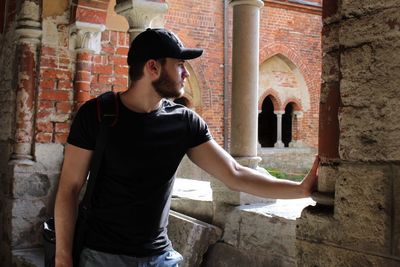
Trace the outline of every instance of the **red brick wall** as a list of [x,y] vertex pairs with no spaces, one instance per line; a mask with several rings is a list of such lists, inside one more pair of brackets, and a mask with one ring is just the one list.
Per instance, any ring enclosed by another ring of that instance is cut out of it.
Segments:
[[321,75],[321,35],[322,23],[320,14],[314,14],[303,11],[301,12],[297,9],[292,9],[288,6],[274,7],[266,5],[261,11],[260,34],[260,64],[272,56],[279,53],[284,55],[297,66],[304,78],[309,91],[311,108],[305,113],[299,128],[302,133],[302,137],[306,144],[316,148],[318,141],[318,122]]
[[223,141],[223,76],[224,78],[223,68],[223,1],[203,0],[188,1],[174,0],[168,1],[169,9],[165,17],[165,27],[175,32],[183,42],[187,46],[204,48],[205,50],[202,57],[189,62],[197,76],[201,92],[202,100],[202,109],[200,114],[208,124],[213,135],[217,142],[222,145]]

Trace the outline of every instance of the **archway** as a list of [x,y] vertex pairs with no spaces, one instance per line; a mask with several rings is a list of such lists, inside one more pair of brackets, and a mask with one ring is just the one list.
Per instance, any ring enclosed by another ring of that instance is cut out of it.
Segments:
[[274,113],[274,107],[273,102],[270,96],[267,96],[264,100],[262,104],[262,109],[258,117],[258,140],[262,147],[273,147],[277,140],[277,119]]

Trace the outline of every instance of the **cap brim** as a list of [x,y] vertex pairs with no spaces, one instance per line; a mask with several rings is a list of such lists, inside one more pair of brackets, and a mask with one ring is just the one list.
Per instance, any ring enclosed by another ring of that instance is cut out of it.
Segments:
[[179,56],[179,59],[185,59],[183,60],[193,59],[201,56],[203,52],[203,49],[197,49],[187,48],[183,48]]

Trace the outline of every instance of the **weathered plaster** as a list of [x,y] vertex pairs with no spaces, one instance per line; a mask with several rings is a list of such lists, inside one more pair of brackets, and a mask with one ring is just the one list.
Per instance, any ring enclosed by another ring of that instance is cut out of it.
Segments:
[[52,17],[63,16],[63,15],[67,10],[68,12],[70,2],[69,0],[43,0],[43,18]]

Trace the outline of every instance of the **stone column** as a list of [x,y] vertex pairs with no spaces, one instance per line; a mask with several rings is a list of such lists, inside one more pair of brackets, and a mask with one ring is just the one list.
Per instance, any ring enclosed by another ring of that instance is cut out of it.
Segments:
[[[231,0],[230,4],[233,8],[233,37],[232,60],[232,101],[231,138],[230,153],[239,163],[245,166],[256,169],[261,158],[257,156],[258,114],[259,52],[259,31],[260,9],[263,5],[263,2],[259,0]],[[264,199],[255,197],[244,193],[234,192],[228,189],[218,181],[212,181],[213,196],[217,209],[221,203],[233,205],[237,205],[249,203],[271,201]],[[216,223],[221,224],[217,219]]]
[[282,141],[282,115],[286,112],[282,111],[275,111],[274,114],[276,114],[277,118],[277,142],[273,145],[277,148],[282,148],[284,147],[284,143]]
[[121,0],[116,3],[115,9],[116,13],[123,16],[127,19],[129,26],[129,30],[128,30],[130,37],[130,42],[140,33],[144,31],[147,28],[151,27],[152,22],[154,18],[166,12],[169,6],[165,3],[149,1],[137,0]]
[[10,163],[14,163],[30,165],[34,164],[33,158],[34,122],[35,106],[37,79],[38,47],[39,47],[42,33],[40,19],[40,6],[34,1],[28,1],[26,0],[21,3],[21,9],[18,15],[16,32],[19,36],[16,50],[17,58],[16,63],[18,67],[16,75],[16,118],[15,141]]
[[233,38],[232,61],[232,93],[231,150],[231,154],[241,163],[249,167],[256,168],[260,158],[257,157],[257,139],[258,125],[257,121],[258,109],[259,51],[259,31],[260,9],[263,5],[263,2],[259,0],[233,0],[229,2],[233,9]]
[[91,98],[90,91],[90,86],[92,75],[91,76],[93,60],[93,54],[99,54],[101,50],[101,32],[105,31],[105,26],[101,24],[96,24],[77,21],[70,29],[70,48],[75,50],[77,52],[76,59],[76,70],[74,84],[74,111],[78,110],[83,103]]

